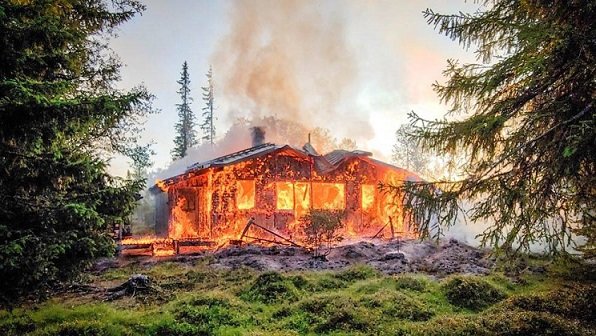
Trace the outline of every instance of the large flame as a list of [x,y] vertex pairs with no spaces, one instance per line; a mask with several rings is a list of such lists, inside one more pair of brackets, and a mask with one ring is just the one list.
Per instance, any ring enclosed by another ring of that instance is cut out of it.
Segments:
[[[327,210],[342,214],[343,227],[341,234],[346,238],[410,236],[410,230],[404,222],[404,212],[399,197],[380,192],[377,187],[378,182],[393,184],[403,183],[407,176],[407,172],[357,160],[349,161],[343,169],[337,169],[335,173],[322,176],[312,169],[308,173],[300,172],[299,168],[291,167],[296,157],[281,156],[274,158],[270,156],[226,166],[219,169],[210,169],[194,176],[190,175],[168,186],[162,181],[156,181],[161,190],[169,190],[170,201],[175,204],[170,210],[167,238],[143,237],[122,240],[122,244],[152,244],[154,255],[171,255],[176,253],[180,242],[185,241],[197,242],[198,247],[204,241],[216,247],[241,238],[267,244],[274,242],[287,243],[284,237],[301,244],[305,241],[302,218],[312,209]],[[249,222],[256,223],[247,228]]]

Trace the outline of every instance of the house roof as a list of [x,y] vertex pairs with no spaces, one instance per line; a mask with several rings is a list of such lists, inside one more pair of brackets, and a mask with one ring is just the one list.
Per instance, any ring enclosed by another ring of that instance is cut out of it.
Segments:
[[[336,150],[324,155],[319,155],[311,144],[307,143],[301,150],[289,145],[278,145],[271,143],[262,144],[206,161],[195,163],[188,167],[184,173],[165,179],[158,184],[169,185],[186,176],[191,173],[196,173],[206,169],[226,166],[257,157],[262,156],[275,151],[286,149],[299,156],[306,158],[312,158],[316,169],[322,173],[327,173],[339,167],[342,163],[351,158],[358,157],[362,158],[396,169],[402,169],[371,158],[372,153],[360,150],[349,151],[345,150]],[[157,183],[152,189],[159,190]]]
[[286,146],[281,145],[277,145],[270,143],[265,143],[260,145],[259,145],[236,152],[207,161],[203,162],[198,162],[188,167],[187,172],[190,171],[200,170],[212,167],[229,165],[235,163],[257,156],[263,155],[279,149],[281,149]]

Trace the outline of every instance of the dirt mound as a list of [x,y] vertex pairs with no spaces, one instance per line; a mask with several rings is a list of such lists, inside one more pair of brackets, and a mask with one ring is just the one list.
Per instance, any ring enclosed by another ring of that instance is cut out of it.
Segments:
[[310,252],[296,247],[246,245],[242,247],[232,246],[223,249],[213,254],[212,267],[231,269],[244,266],[260,270],[285,271],[291,270],[328,269],[335,269],[347,267],[356,264],[368,264],[387,274],[394,274],[408,272],[423,272],[443,276],[454,273],[473,274],[487,274],[494,263],[486,250],[475,248],[455,240],[444,241],[439,243],[427,242],[422,242],[418,240],[396,240],[392,241],[370,240],[345,245],[334,248],[325,258],[314,258]]

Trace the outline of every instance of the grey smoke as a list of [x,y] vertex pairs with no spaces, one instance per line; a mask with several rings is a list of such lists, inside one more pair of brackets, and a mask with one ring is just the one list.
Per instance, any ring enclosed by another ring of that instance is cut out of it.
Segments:
[[263,128],[259,126],[255,126],[250,128],[251,133],[252,145],[253,147],[256,146],[263,144],[265,140],[265,132]]

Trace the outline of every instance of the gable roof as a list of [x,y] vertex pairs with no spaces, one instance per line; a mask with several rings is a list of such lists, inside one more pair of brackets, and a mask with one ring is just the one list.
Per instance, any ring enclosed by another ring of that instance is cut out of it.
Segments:
[[202,162],[197,162],[189,166],[184,173],[173,176],[159,182],[150,189],[156,191],[162,188],[158,185],[165,186],[170,185],[192,173],[197,173],[206,169],[227,166],[258,157],[277,151],[288,150],[299,157],[310,158],[314,161],[315,168],[321,173],[328,173],[340,167],[341,164],[347,160],[357,157],[380,164],[392,169],[404,170],[402,168],[396,167],[384,162],[372,159],[372,153],[366,151],[358,150],[351,151],[345,150],[336,150],[324,155],[319,155],[311,144],[307,143],[302,150],[289,145],[278,145],[271,143],[266,143],[255,146],[206,161]]

